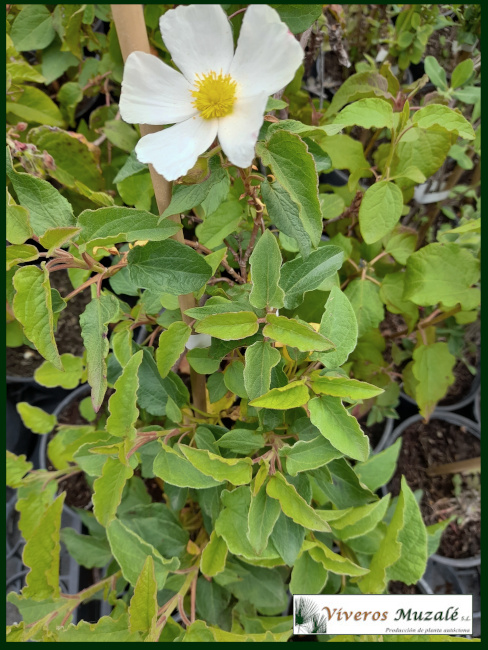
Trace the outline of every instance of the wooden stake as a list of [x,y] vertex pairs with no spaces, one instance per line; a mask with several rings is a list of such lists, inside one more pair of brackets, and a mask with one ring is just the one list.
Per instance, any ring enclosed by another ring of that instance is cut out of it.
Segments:
[[481,471],[481,458],[479,457],[469,459],[446,464],[433,466],[427,469],[427,475],[432,476],[436,476],[448,474],[467,473],[476,473]]
[[[142,5],[111,5],[112,13],[119,41],[124,63],[131,52],[138,51],[150,53],[150,49],[144,17]],[[155,171],[152,165],[148,165],[153,185],[159,213],[162,214],[169,204],[171,199],[171,183]],[[193,404],[200,410],[206,412],[205,377],[190,369]],[[184,311],[196,306],[196,302],[192,293],[178,297],[182,318],[188,325],[192,320],[185,315]],[[140,124],[141,136],[160,131],[162,127]],[[180,243],[184,244],[184,237],[181,230],[172,237]],[[180,215],[173,215],[168,218],[180,225]]]

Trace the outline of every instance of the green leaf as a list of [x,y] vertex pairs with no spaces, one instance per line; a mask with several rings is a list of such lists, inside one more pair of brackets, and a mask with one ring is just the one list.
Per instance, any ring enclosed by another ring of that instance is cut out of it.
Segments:
[[127,178],[137,174],[142,170],[147,171],[148,169],[148,164],[140,163],[137,159],[135,152],[131,152],[121,169],[118,172],[113,181],[115,185],[116,184],[121,182]]
[[286,467],[287,473],[291,476],[295,476],[300,472],[316,469],[325,465],[334,459],[342,457],[342,453],[336,449],[323,436],[319,435],[311,440],[300,440],[291,447],[283,447],[279,453],[281,458],[286,458]]
[[442,535],[444,531],[448,526],[451,522],[453,518],[451,517],[432,525],[426,527],[427,535],[427,554],[429,557],[433,554],[437,552],[441,539]]
[[74,226],[74,218],[72,208],[69,202],[48,182],[26,173],[17,173],[12,170],[7,172],[20,204],[29,211],[31,228],[36,236],[40,237],[50,228]]
[[14,115],[27,122],[41,124],[56,127],[60,127],[64,126],[64,122],[62,114],[58,107],[43,91],[36,87],[30,86],[23,86],[21,95],[17,101],[13,102],[7,100],[6,107],[7,114]]
[[60,593],[59,582],[60,536],[61,516],[65,493],[61,493],[52,504],[50,504],[42,515],[38,515],[37,524],[31,535],[27,540],[22,555],[23,562],[30,570],[25,579],[26,585],[22,591],[22,595],[40,600],[51,597],[58,598]]
[[446,72],[434,57],[429,55],[430,56],[425,57],[424,62],[425,72],[428,76],[432,83],[438,88],[446,92],[448,88]]
[[220,448],[227,449],[235,453],[250,455],[255,451],[264,446],[264,436],[256,431],[248,429],[233,429],[218,439],[215,444]]
[[55,415],[49,414],[42,409],[31,405],[26,402],[17,402],[16,408],[25,426],[32,431],[39,434],[46,434],[50,432],[57,423],[57,419]]
[[249,399],[244,384],[244,364],[239,360],[234,360],[226,368],[224,372],[224,383],[229,391],[244,399]]
[[135,585],[134,593],[131,599],[128,611],[129,621],[129,628],[131,632],[142,632],[148,635],[147,640],[157,641],[155,633],[158,609],[157,592],[158,586],[156,580],[154,562],[152,555],[148,555],[144,563],[144,565]]
[[60,227],[49,229],[38,239],[42,246],[48,250],[48,255],[52,255],[54,249],[62,247],[62,245],[76,238],[76,235],[82,231],[76,227]]
[[111,395],[108,405],[110,414],[106,423],[106,430],[112,435],[133,441],[136,436],[135,424],[139,415],[139,411],[136,404],[137,393],[139,388],[138,372],[143,356],[143,352],[141,349],[131,358],[125,366],[121,375],[119,376],[114,385],[115,393]]
[[82,251],[98,246],[111,246],[116,243],[131,242],[139,240],[160,241],[167,239],[180,230],[180,225],[170,220],[164,220],[158,223],[158,217],[148,212],[125,207],[114,206],[92,210],[85,210],[78,216],[78,224],[82,229],[78,242]]
[[401,191],[394,183],[387,181],[381,181],[376,183],[366,190],[359,209],[359,222],[361,233],[366,244],[372,244],[378,241],[392,230],[400,219],[403,207],[403,196]]
[[82,357],[76,357],[69,353],[65,353],[60,356],[62,370],[57,368],[50,361],[45,361],[34,371],[34,378],[37,383],[48,388],[59,386],[66,389],[72,389],[77,387],[81,380],[84,366]]
[[343,251],[338,246],[322,246],[317,250],[312,252],[305,260],[299,255],[293,260],[284,264],[281,270],[280,286],[285,292],[285,308],[290,309],[296,308],[303,301],[305,292],[311,291],[318,288],[326,278],[333,276],[341,267],[343,262]]
[[7,219],[6,238],[9,243],[19,245],[24,243],[28,239],[30,239],[33,233],[30,225],[29,214],[28,210],[24,207],[13,204],[9,201],[7,203]]
[[372,558],[370,566],[370,573],[359,582],[359,587],[363,593],[383,593],[389,580],[400,580],[408,585],[416,583],[422,576],[425,570],[427,561],[427,534],[417,502],[404,477],[402,477],[401,490],[393,516],[378,550]]
[[376,71],[369,70],[362,72],[356,73],[347,78],[338,88],[333,97],[331,103],[326,112],[327,117],[336,113],[344,106],[349,103],[362,98],[380,96],[385,98],[389,96],[387,79]]
[[283,307],[284,292],[278,285],[280,277],[280,271],[282,259],[278,243],[276,237],[267,229],[260,238],[249,259],[252,275],[252,289],[249,298],[251,304],[256,308],[263,309],[267,307],[278,308]]
[[45,150],[54,158],[56,168],[48,170],[50,175],[61,183],[69,187],[76,187],[76,181],[80,182],[93,190],[101,190],[103,186],[103,179],[95,148],[82,136],[53,127],[42,126],[30,131],[29,137],[31,142],[41,151]]
[[327,580],[328,572],[320,562],[316,562],[311,556],[309,552],[304,551],[295,562],[292,570],[290,584],[290,591],[293,595],[302,594],[320,594]]
[[22,245],[11,245],[6,247],[6,270],[8,271],[19,264],[38,259],[39,255],[38,249],[34,246],[29,244],[24,244]]
[[311,240],[300,218],[300,211],[297,204],[293,201],[289,193],[276,181],[272,184],[265,180],[261,185],[261,193],[267,209],[269,217],[274,225],[284,234],[295,239],[297,243],[299,251],[303,258],[307,258],[311,250]]
[[204,222],[198,225],[196,229],[197,238],[200,243],[210,249],[214,249],[221,245],[224,239],[237,230],[239,223],[244,216],[243,207],[239,201],[235,199],[231,199],[222,203],[217,210],[206,216]]
[[479,289],[469,289],[479,278],[479,261],[466,249],[454,243],[443,244],[434,243],[428,245],[412,254],[407,261],[404,298],[410,300],[418,305],[428,306],[440,303],[446,308],[454,307],[459,302],[465,311],[475,308],[479,303]]
[[300,551],[305,535],[305,529],[296,523],[282,512],[278,518],[271,534],[270,539],[281,557],[288,566],[293,566]]
[[171,371],[166,378],[162,378],[159,373],[155,362],[149,349],[144,348],[143,355],[143,360],[139,369],[139,381],[138,402],[141,407],[153,415],[165,415],[169,397],[177,406],[181,407],[189,402],[189,395],[187,390],[181,379]]
[[191,334],[191,328],[181,321],[178,321],[171,324],[167,330],[161,333],[159,339],[158,348],[156,352],[156,360],[159,373],[163,378],[167,376],[172,367],[176,362],[185,349],[186,344]]
[[263,486],[256,495],[251,495],[251,501],[249,510],[248,521],[247,537],[251,545],[258,555],[262,554],[268,543],[268,539],[280,514],[281,510],[279,502],[273,499],[268,496]]
[[365,461],[369,454],[369,439],[362,431],[356,419],[351,416],[338,397],[321,396],[313,399],[309,402],[310,417],[312,422],[320,431],[325,438],[337,449],[347,456],[360,461]]
[[202,472],[198,469],[183,455],[181,451],[173,449],[161,442],[162,449],[155,458],[153,468],[154,474],[170,484],[180,487],[192,487],[198,489],[213,487],[217,485],[221,482]]
[[44,77],[33,67],[23,60],[21,61],[14,61],[7,63],[6,70],[7,68],[7,78],[11,78],[13,82],[25,82],[29,81],[37,83],[45,83]]
[[94,481],[93,487],[94,491],[93,498],[93,510],[96,518],[99,523],[106,527],[115,517],[117,509],[120,504],[124,487],[127,481],[133,474],[133,470],[129,467],[122,464],[118,458],[108,457],[103,466],[102,475]]
[[267,103],[265,109],[265,113],[267,113],[274,110],[278,110],[286,108],[289,104],[285,101],[276,99],[274,97],[270,96],[267,101]]
[[33,465],[31,462],[27,461],[25,455],[18,456],[7,450],[6,455],[6,484],[10,487],[14,488],[22,486],[22,478],[32,469]]
[[[438,170],[445,160],[452,143],[452,137],[448,131],[440,127],[435,126],[425,130],[418,128],[413,128],[408,132],[409,138],[406,137],[401,140],[397,146],[390,174],[394,177],[402,176],[403,170],[413,167],[418,168],[427,179]],[[400,187],[408,186],[409,187],[415,184],[413,181],[402,181],[398,183]],[[421,141],[422,147],[418,146]]]
[[414,113],[412,120],[416,124],[422,129],[427,129],[435,125],[439,126],[450,132],[456,133],[461,137],[470,140],[475,139],[475,134],[471,125],[461,114],[446,106],[439,104],[429,104]]
[[309,547],[309,553],[314,560],[321,563],[324,568],[329,571],[338,575],[361,576],[368,573],[368,570],[355,564],[350,560],[332,551],[324,544],[317,540],[313,542],[305,542],[304,548]]
[[186,357],[191,367],[199,374],[211,374],[217,371],[220,366],[220,360],[209,358],[209,352],[207,348],[195,348],[188,351]]
[[289,28],[293,34],[298,34],[305,31],[307,29],[322,15],[322,4],[279,4],[277,5],[269,5],[277,11],[281,19]]
[[249,458],[238,459],[232,458],[224,458],[205,449],[197,449],[184,445],[179,445],[178,448],[193,466],[203,474],[212,478],[216,481],[221,482],[227,481],[235,485],[241,485],[249,483],[252,477],[252,460]]
[[330,368],[335,368],[339,367],[346,362],[349,355],[356,347],[358,335],[358,326],[356,316],[353,308],[346,294],[337,287],[333,287],[325,305],[325,311],[320,322],[319,332],[334,343],[335,349],[323,353],[317,354],[318,358],[325,367]]
[[473,73],[474,67],[473,59],[469,58],[463,61],[456,66],[453,71],[451,77],[451,88],[458,88],[468,82],[471,77]]
[[271,476],[266,486],[266,492],[271,498],[279,501],[282,510],[284,514],[292,519],[296,523],[308,529],[326,532],[330,532],[330,527],[328,523],[299,495],[294,486],[287,482],[282,473],[277,473]]
[[84,642],[88,644],[94,642],[126,642],[136,642],[143,641],[138,633],[129,633],[127,615],[125,613],[116,620],[103,615],[96,623],[91,624],[83,620],[76,625],[71,624],[63,628],[58,628],[57,637],[56,641],[61,642]]
[[224,570],[228,552],[228,548],[224,539],[218,536],[214,529],[211,533],[209,541],[203,550],[200,563],[200,569],[203,575],[207,577],[212,577],[220,573]]
[[258,331],[258,318],[256,314],[249,311],[243,311],[235,313],[226,313],[207,316],[195,325],[195,332],[207,334],[222,340],[234,340],[243,339],[254,334]]
[[384,308],[379,295],[379,289],[376,285],[369,281],[356,278],[346,288],[345,293],[356,315],[358,327],[358,337],[361,337],[370,330],[377,327],[384,317]]
[[263,407],[268,409],[281,410],[285,410],[299,407],[308,402],[309,398],[308,390],[305,384],[300,381],[294,381],[282,387],[275,388],[249,402],[250,406],[259,407]]
[[155,577],[158,591],[164,587],[168,572],[176,570],[179,566],[178,558],[166,559],[151,545],[147,543],[139,536],[117,519],[113,519],[107,527],[107,536],[114,556],[122,571],[124,577],[134,588],[148,556],[153,556]]
[[276,551],[272,543],[270,542],[259,557],[252,547],[243,531],[247,531],[248,523],[248,516],[251,498],[251,492],[249,486],[242,486],[230,491],[224,490],[221,494],[222,509],[219,514],[215,522],[215,533],[224,539],[230,553],[254,560],[278,558]]
[[359,537],[365,535],[376,527],[385,515],[390,501],[390,495],[388,494],[379,501],[369,504],[351,509],[341,517],[331,522],[331,526],[334,533],[340,540],[347,540]]
[[[227,196],[230,181],[227,171],[221,167],[219,157],[215,156],[210,159],[209,164],[210,174],[209,178],[198,184],[186,185],[173,185],[171,202],[161,216],[163,218],[184,212],[203,203],[213,188],[217,188],[220,184],[224,186],[224,196]],[[216,210],[218,206],[215,206],[215,209],[207,212],[207,214]]]
[[385,127],[391,129],[393,128],[393,110],[389,102],[379,98],[364,98],[358,100],[342,109],[335,118],[334,123],[346,126],[360,126],[367,129],[374,128],[381,128]]
[[455,381],[453,370],[457,360],[450,351],[447,342],[438,342],[426,345],[421,345],[413,351],[413,363],[412,368],[413,376],[416,381],[415,386],[415,395],[421,415],[426,419],[432,414],[438,401],[444,397],[448,389]]
[[322,375],[317,371],[311,375],[311,386],[313,391],[317,394],[322,394],[355,400],[369,399],[383,393],[383,389],[368,383],[345,377],[330,375]]
[[34,343],[39,353],[61,371],[62,367],[54,335],[54,320],[52,308],[52,297],[48,270],[42,270],[35,266],[27,266],[19,269],[12,280],[16,291],[13,301],[14,310],[17,320],[23,325],[25,336]]
[[263,164],[270,167],[276,179],[289,195],[291,199],[298,207],[300,219],[314,246],[318,245],[322,231],[322,220],[318,195],[317,175],[314,161],[305,144],[299,136],[285,131],[273,132],[267,143],[257,142],[257,154],[261,157]]
[[405,283],[406,275],[402,272],[386,274],[380,289],[380,296],[387,308],[392,313],[399,313],[403,315],[404,319],[408,326],[409,332],[412,331],[419,317],[419,309],[409,300],[404,300],[403,296],[405,292]]
[[136,246],[129,252],[128,261],[129,277],[136,286],[174,295],[187,294],[200,289],[211,278],[212,270],[203,257],[191,248],[172,240],[161,242],[150,242],[144,246]]
[[417,244],[417,237],[416,233],[407,230],[403,231],[400,227],[395,229],[386,239],[384,242],[385,251],[389,253],[396,261],[403,265],[407,264],[408,257],[415,251]]
[[107,377],[106,360],[109,350],[109,342],[107,336],[108,324],[118,318],[120,308],[118,300],[111,294],[103,294],[98,298],[93,298],[80,317],[81,333],[86,351],[88,382],[92,389],[92,401],[94,410],[98,412],[104,398],[107,387]]
[[365,485],[372,491],[377,491],[382,485],[387,485],[395,473],[396,465],[400,452],[402,440],[399,438],[395,443],[380,453],[373,455],[366,461],[355,465],[355,471],[361,482]]
[[103,568],[112,560],[112,554],[108,542],[105,538],[100,538],[89,535],[84,535],[77,533],[73,528],[65,528],[61,530],[61,540],[66,547],[69,553],[78,564],[87,568]]
[[135,148],[139,138],[135,129],[128,124],[120,120],[107,120],[102,129],[103,134],[107,137],[108,141],[120,149],[129,153]]
[[[189,534],[182,526],[176,514],[162,503],[157,502],[141,503],[141,497],[137,496],[136,506],[127,498],[123,500],[118,512],[118,517],[123,524],[157,549],[163,557],[169,558],[184,555],[189,539]],[[144,497],[150,499],[145,487],[139,480],[139,490],[144,491]],[[184,498],[183,505],[186,498],[186,489],[183,493]],[[165,485],[165,493],[170,493]],[[164,529],[164,535],[160,534]]]
[[267,341],[257,341],[246,349],[245,356],[244,381],[245,386],[248,397],[252,400],[268,392],[270,388],[272,368],[278,364],[281,358],[280,352]]
[[24,5],[22,9],[13,22],[10,35],[17,51],[38,50],[46,48],[52,41],[55,36],[55,31],[53,26],[51,14],[44,5]]
[[[315,470],[311,475],[320,488],[338,509],[346,509],[350,507],[359,506],[377,500],[375,494],[359,481],[358,477],[345,458],[339,458],[328,463],[327,467],[328,473],[324,475],[321,469]],[[332,483],[330,483],[330,476],[332,476]]]
[[327,339],[321,334],[308,325],[286,317],[273,314],[267,314],[266,319],[267,323],[263,330],[263,335],[288,346],[295,347],[304,352],[312,350],[323,351],[328,350],[334,347],[333,343]]

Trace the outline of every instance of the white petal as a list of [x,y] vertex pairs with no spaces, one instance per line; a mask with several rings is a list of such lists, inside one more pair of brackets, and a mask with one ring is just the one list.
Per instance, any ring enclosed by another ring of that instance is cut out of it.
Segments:
[[294,36],[290,33],[286,24],[282,22],[277,12],[267,5],[250,5],[246,11],[240,33],[236,52],[229,73],[241,86],[240,91],[243,96],[255,95],[264,91],[269,95],[285,87],[293,78],[296,71],[302,62],[304,54],[301,46]]
[[137,144],[135,150],[137,158],[140,162],[152,164],[158,173],[170,181],[175,180],[189,171],[195,164],[199,155],[203,153],[213,142],[217,134],[218,120],[206,120],[197,116],[156,133],[145,135]]
[[224,11],[219,5],[192,5],[188,6],[180,5],[175,9],[167,11],[160,19],[160,27],[163,40],[177,66],[190,82],[194,83],[196,74],[204,74],[210,71],[228,73],[233,55],[233,40],[231,27]]
[[125,64],[122,85],[122,89],[119,106],[122,119],[126,122],[143,124],[160,125],[184,121],[198,112],[192,105],[191,87],[185,77],[164,63],[154,55],[142,52],[134,52],[129,55]]
[[231,114],[219,120],[218,133],[219,142],[230,162],[239,167],[245,168],[250,166],[255,155],[255,146],[260,128],[263,122],[263,116],[268,96],[266,92],[257,96],[238,99]]

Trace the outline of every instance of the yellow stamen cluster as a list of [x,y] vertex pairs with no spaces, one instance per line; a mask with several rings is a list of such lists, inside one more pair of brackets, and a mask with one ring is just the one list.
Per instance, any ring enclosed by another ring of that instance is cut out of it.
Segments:
[[204,119],[210,119],[224,117],[232,112],[236,97],[236,89],[237,85],[230,75],[211,71],[207,74],[197,75],[197,79],[195,83],[196,89],[191,93],[195,99],[193,105]]

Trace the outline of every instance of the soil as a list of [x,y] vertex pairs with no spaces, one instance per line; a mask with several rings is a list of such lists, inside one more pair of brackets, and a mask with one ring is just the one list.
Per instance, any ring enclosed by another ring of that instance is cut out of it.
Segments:
[[[451,386],[448,391],[445,398],[439,402],[439,406],[448,406],[456,403],[468,395],[475,378],[471,373],[463,361],[458,361],[453,369],[453,373],[455,377],[455,381]],[[476,363],[475,359],[472,360]]]
[[366,426],[364,423],[360,423],[362,431],[369,437],[371,448],[374,449],[378,444],[382,436],[385,429],[386,423],[384,420],[383,422],[374,424],[370,426]]
[[[55,335],[59,353],[70,353],[76,356],[82,356],[84,349],[79,321],[79,317],[90,301],[90,291],[85,291],[79,293],[68,302],[67,306],[60,314]],[[36,369],[44,362],[44,358],[35,350],[26,345],[15,348],[7,348],[7,375],[22,377],[32,377]],[[57,289],[63,297],[69,294],[73,289],[66,270],[50,273],[51,287]]]
[[413,595],[422,594],[421,590],[415,585],[407,585],[400,581],[391,581],[388,586],[388,594]]
[[[396,472],[389,486],[393,495],[399,495],[401,476],[404,475],[410,488],[414,491],[419,489],[423,491],[420,508],[426,525],[435,524],[445,519],[451,513],[444,513],[448,506],[445,501],[453,498],[453,475],[447,475],[432,477],[427,476],[426,471],[428,467],[476,457],[480,455],[480,441],[462,427],[439,420],[432,420],[428,423],[417,422],[408,427],[402,437],[403,442]],[[480,519],[479,514],[474,519],[461,524],[455,519],[444,531],[438,551],[440,555],[452,558],[465,558],[477,555],[480,550]],[[463,495],[467,488],[466,478],[463,477]]]

